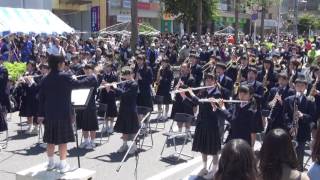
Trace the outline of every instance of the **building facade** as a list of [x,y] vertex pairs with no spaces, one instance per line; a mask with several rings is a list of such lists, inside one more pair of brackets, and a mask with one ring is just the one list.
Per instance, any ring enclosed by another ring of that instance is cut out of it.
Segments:
[[44,9],[51,10],[52,8],[52,1],[50,0],[1,0],[0,3],[0,7],[5,7],[20,8],[37,9]]

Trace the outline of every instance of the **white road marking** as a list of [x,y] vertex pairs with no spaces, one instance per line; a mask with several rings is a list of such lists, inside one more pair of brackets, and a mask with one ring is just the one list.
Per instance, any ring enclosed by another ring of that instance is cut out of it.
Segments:
[[175,166],[176,167],[171,168],[160,173],[146,179],[147,180],[162,180],[168,177],[177,173],[178,172],[183,170],[196,164],[201,162],[202,160],[201,156],[199,156],[185,163],[180,164]]

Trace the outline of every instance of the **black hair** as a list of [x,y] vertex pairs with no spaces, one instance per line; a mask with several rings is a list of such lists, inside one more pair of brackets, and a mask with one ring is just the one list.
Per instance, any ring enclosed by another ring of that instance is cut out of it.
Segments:
[[50,55],[48,59],[48,63],[49,67],[52,71],[56,71],[58,70],[58,66],[60,63],[64,63],[65,62],[65,58],[63,56],[59,55]]
[[245,141],[241,139],[236,139],[229,141],[224,147],[219,161],[219,165],[217,173],[216,172],[214,180],[229,180],[233,179],[242,180],[255,180],[257,179],[256,174],[257,176],[256,162],[252,149],[249,144]]
[[260,161],[259,165],[261,176],[263,180],[280,180],[282,177],[282,165],[286,165],[295,170],[298,166],[298,162],[291,139],[288,133],[282,129],[272,129],[266,136],[263,142],[260,152]]

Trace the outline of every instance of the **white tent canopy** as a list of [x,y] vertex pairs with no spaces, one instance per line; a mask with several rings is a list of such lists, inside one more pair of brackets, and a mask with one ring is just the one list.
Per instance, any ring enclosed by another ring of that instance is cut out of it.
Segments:
[[[232,27],[231,26],[227,26],[227,27],[219,31],[217,31],[213,34],[218,35],[233,35],[235,33],[235,29]],[[244,33],[239,30],[239,35],[244,35]]]
[[23,33],[50,34],[54,34],[71,33],[75,30],[64,22],[51,12],[47,10],[43,10],[27,9],[16,8],[0,7],[0,34],[17,33]]

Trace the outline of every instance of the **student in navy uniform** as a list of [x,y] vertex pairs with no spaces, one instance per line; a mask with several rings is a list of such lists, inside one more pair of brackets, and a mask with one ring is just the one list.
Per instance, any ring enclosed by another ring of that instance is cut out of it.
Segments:
[[220,84],[222,89],[221,88],[222,97],[225,99],[229,99],[230,95],[231,97],[231,93],[233,90],[233,83],[232,79],[225,75],[226,65],[223,63],[219,62],[216,64],[216,68],[215,70],[217,78],[218,83]]
[[256,133],[259,133],[263,131],[264,129],[264,124],[262,116],[262,106],[264,95],[264,89],[261,82],[260,82],[256,80],[257,76],[257,72],[256,68],[252,67],[248,68],[247,81],[245,81],[242,83],[240,84],[245,85],[246,85],[251,89],[249,90],[253,91],[252,93],[254,100],[253,99],[255,106],[256,104],[256,111],[254,116],[255,126],[254,131],[252,134],[253,145],[254,145],[256,137]]
[[3,63],[2,59],[0,57],[0,132],[5,131],[8,129],[6,121],[6,113],[10,111],[10,106],[9,95],[7,91],[7,85],[9,80],[8,77],[9,77],[7,69],[4,67],[2,63]]
[[[183,113],[188,114],[194,116],[194,110],[195,104],[189,103],[193,101],[191,101],[191,97],[189,93],[185,93],[187,98],[182,98],[180,93],[176,93],[175,96],[172,108],[171,114],[171,118],[174,118],[176,112],[177,113]],[[190,68],[187,63],[183,63],[180,67],[180,78],[176,78],[174,81],[174,90],[177,90],[186,88],[191,87],[195,87],[196,83],[194,78],[193,77],[190,72]],[[182,129],[183,123],[178,123],[179,132],[182,132]],[[189,131],[191,124],[185,124],[186,130],[187,131]]]
[[139,91],[138,90],[137,105],[139,106],[143,106],[153,108],[152,91],[151,86],[153,82],[153,74],[152,70],[146,63],[146,57],[143,55],[138,55],[137,58],[137,65],[135,69],[135,79],[138,83]]
[[195,80],[195,86],[198,87],[200,86],[203,78],[203,72],[201,66],[197,63],[199,63],[198,60],[199,58],[195,53],[194,51],[189,57],[191,65],[190,70],[191,68],[191,73]]
[[[96,132],[99,128],[98,126],[98,122],[96,112],[96,104],[95,102],[97,86],[98,86],[98,82],[96,77],[94,73],[94,66],[91,64],[86,64],[83,69],[85,73],[86,77],[82,78],[84,79],[88,82],[90,87],[94,87],[93,92],[89,101],[88,105],[85,110],[78,110],[76,113],[76,119],[77,127],[78,129],[82,129],[82,133],[84,137],[84,142],[79,145],[80,148],[93,149],[95,148],[95,143],[94,141],[96,136]],[[90,133],[90,138],[89,136]]]
[[[199,102],[199,99],[208,99],[212,98],[217,99],[222,97],[221,93],[217,85],[216,78],[213,74],[207,74],[204,79],[206,86],[215,86],[215,87],[199,91],[198,96],[195,96],[191,90],[190,93],[195,104],[199,105],[199,112],[197,118],[197,122],[192,149],[194,151],[202,153],[203,169],[198,173],[198,176],[203,176],[204,179],[212,179],[218,165],[218,153],[221,149],[221,139],[219,131],[219,116],[226,115],[218,108],[220,108],[217,103],[205,103]],[[213,158],[213,168],[208,173],[207,164],[207,156],[212,154]]]
[[267,129],[266,133],[273,129],[280,128],[284,129],[285,131],[287,128],[285,122],[282,116],[283,110],[283,102],[286,98],[295,94],[294,90],[290,88],[288,81],[288,77],[286,73],[282,73],[278,74],[278,86],[271,89],[266,101],[268,104],[270,111],[269,110],[268,123]]
[[[164,116],[167,117],[169,112],[169,104],[172,104],[172,98],[170,93],[171,87],[172,82],[174,77],[173,76],[173,72],[169,63],[169,59],[166,57],[164,57],[161,62],[160,76],[158,88],[156,94],[156,95],[161,96],[164,98],[163,103],[165,106]],[[161,107],[160,108],[161,110]]]
[[23,92],[21,98],[21,104],[20,109],[19,116],[23,117],[27,117],[27,122],[29,126],[27,130],[28,135],[29,134],[38,134],[38,127],[36,122],[37,114],[37,108],[38,108],[36,96],[38,92],[38,89],[36,85],[32,82],[32,78],[27,76],[35,76],[39,75],[38,71],[37,70],[35,62],[31,61],[30,60],[27,64],[27,71],[24,75],[28,77],[22,77],[24,82],[21,85],[22,90]]
[[[113,133],[114,119],[118,114],[118,112],[116,104],[116,92],[111,90],[112,91],[108,91],[105,89],[101,89],[99,92],[99,102],[107,105],[106,119],[106,127],[102,130],[103,134],[104,132]],[[112,64],[107,62],[105,65],[105,70],[103,73],[99,84],[109,83],[113,83],[118,81],[118,77],[116,73],[113,69],[113,68]]]
[[[266,75],[267,78],[264,87],[265,85],[268,91],[268,93],[270,89],[274,87],[277,81],[277,75],[274,71],[274,66],[271,57],[267,57],[263,62],[262,70],[258,72],[257,80],[263,83],[265,75]],[[267,75],[265,74],[268,73]]]
[[[304,91],[306,90],[307,86],[307,82],[304,77],[300,77],[295,80],[295,88],[296,94],[292,96],[287,97],[284,102],[284,117],[288,129],[293,138],[298,144],[296,148],[296,151],[299,163],[299,170],[303,172],[303,167],[304,161],[303,161],[306,142],[311,140],[311,135],[310,124],[314,121],[315,115],[316,110],[315,103],[311,101],[304,95]],[[293,119],[298,115],[298,125],[297,134],[293,134]],[[294,116],[294,105],[295,101],[298,107],[298,110]]]
[[242,139],[246,141],[247,143],[253,147],[253,142],[252,133],[254,133],[255,127],[255,118],[256,108],[253,102],[252,103],[253,93],[248,86],[240,86],[238,96],[239,100],[244,101],[248,101],[247,103],[233,104],[231,105],[229,109],[225,111],[225,112],[227,116],[227,120],[230,122],[231,126],[229,134],[227,141],[229,141],[233,139]]
[[[132,71],[129,67],[124,67],[121,72],[122,76],[121,79],[123,80],[130,81],[123,84],[122,88],[116,88],[109,85],[105,86],[107,91],[114,90],[120,98],[120,103],[119,112],[116,123],[114,128],[115,132],[122,133],[123,144],[117,152],[120,153],[124,152],[128,150],[128,146],[127,142],[132,139],[134,135],[138,132],[139,128],[139,123],[137,111],[138,84],[134,79],[134,75]],[[137,148],[136,144],[133,141],[133,147],[129,153],[132,154],[136,152]]]
[[[67,172],[71,169],[69,165],[66,161],[67,151],[67,142],[73,142],[74,138],[72,122],[72,114],[71,93],[72,89],[90,85],[89,79],[78,80],[74,80],[70,75],[63,72],[65,58],[62,56],[49,55],[48,64],[50,69],[50,73],[42,79],[40,86],[39,97],[39,105],[38,122],[42,123],[44,119],[44,134],[43,141],[48,144],[47,147],[47,154],[49,162],[46,169],[51,170],[57,168],[63,173]],[[60,161],[59,165],[54,162],[55,145],[59,145],[59,151]]]

